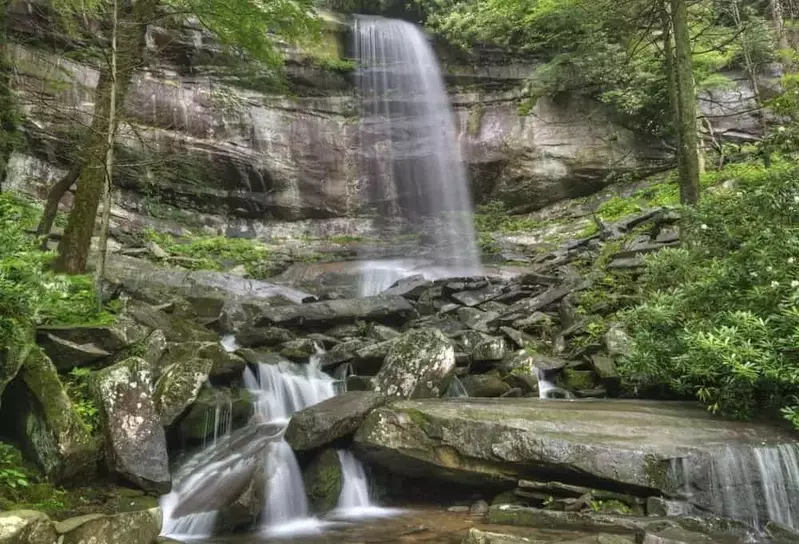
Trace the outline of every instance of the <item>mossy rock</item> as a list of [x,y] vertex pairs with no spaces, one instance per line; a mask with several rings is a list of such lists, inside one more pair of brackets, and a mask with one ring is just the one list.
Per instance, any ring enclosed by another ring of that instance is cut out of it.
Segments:
[[343,477],[341,463],[336,450],[328,447],[320,453],[305,470],[303,476],[304,483],[311,507],[316,513],[323,513],[333,510],[337,505],[339,496],[343,486]]
[[213,366],[213,361],[205,358],[195,358],[175,362],[165,368],[163,373],[156,383],[153,399],[162,423],[165,427],[173,424],[176,420],[196,399],[202,387],[208,380],[210,372]]
[[392,342],[383,366],[375,378],[375,391],[390,396],[399,396],[407,398],[439,397],[445,390],[456,367],[453,343],[441,332],[435,329],[424,329],[422,330],[412,330]]
[[28,343],[16,342],[0,350],[0,401],[1,403],[3,393],[7,385],[14,379],[33,346],[32,342]]
[[17,376],[8,389],[7,396],[14,408],[9,411],[15,421],[18,435],[25,452],[42,470],[52,482],[70,482],[95,475],[98,454],[98,444],[91,436],[88,428],[76,411],[64,388],[54,365],[39,347],[34,347],[28,354]]
[[569,369],[568,368],[563,370],[562,379],[563,383],[566,388],[573,391],[591,389],[596,387],[595,375],[594,375],[593,371]]

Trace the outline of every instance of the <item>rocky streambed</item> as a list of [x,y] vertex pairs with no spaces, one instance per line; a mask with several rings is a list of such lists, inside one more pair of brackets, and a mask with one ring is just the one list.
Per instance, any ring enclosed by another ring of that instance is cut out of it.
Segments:
[[[575,311],[581,297],[593,290],[592,277],[580,269],[581,262],[602,260],[604,269],[636,274],[642,254],[674,244],[673,216],[649,211],[538,257],[523,273],[462,278],[405,278],[378,296],[352,299],[321,291],[313,293],[219,273],[179,271],[120,256],[111,258],[106,297],[118,299],[121,308],[113,326],[40,327],[36,347],[19,354],[1,397],[1,434],[17,442],[50,481],[60,485],[112,485],[137,498],[124,507],[93,503],[53,512],[12,511],[0,514],[0,542],[153,542],[163,525],[156,498],[184,485],[181,468],[192,453],[217,443],[211,461],[220,463],[216,479],[200,482],[204,490],[184,512],[197,514],[214,507],[216,531],[252,532],[262,524],[264,505],[283,496],[263,492],[275,476],[259,461],[275,441],[284,439],[294,452],[313,514],[323,518],[344,491],[343,451],[353,452],[364,466],[373,501],[412,509],[434,505],[430,520],[409,527],[417,513],[354,528],[330,527],[314,540],[504,542],[680,542],[795,541],[799,510],[799,451],[794,433],[765,425],[722,420],[689,403],[614,398],[621,394],[616,362],[627,347],[627,335],[618,323],[595,335],[591,317]],[[264,376],[316,376],[329,391],[325,400],[294,413],[283,435],[260,417]],[[76,400],[63,386],[77,368],[88,377],[87,398],[99,416],[97,429],[80,426]],[[440,515],[467,521],[450,532]],[[252,379],[260,380],[261,393],[254,392]]]

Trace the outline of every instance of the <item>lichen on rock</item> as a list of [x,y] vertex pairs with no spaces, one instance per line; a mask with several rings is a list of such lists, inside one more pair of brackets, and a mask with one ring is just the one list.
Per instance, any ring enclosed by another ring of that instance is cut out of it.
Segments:
[[444,334],[435,329],[425,329],[423,330],[411,330],[393,342],[383,365],[375,379],[375,391],[390,396],[409,398],[438,397],[445,391],[455,367],[455,356],[453,344]]

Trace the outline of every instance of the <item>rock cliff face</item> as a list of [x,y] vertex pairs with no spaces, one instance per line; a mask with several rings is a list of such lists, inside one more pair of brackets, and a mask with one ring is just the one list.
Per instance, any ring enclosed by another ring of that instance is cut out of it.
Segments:
[[[258,226],[268,220],[330,219],[359,216],[360,196],[369,180],[359,179],[357,150],[358,124],[352,73],[340,59],[347,49],[347,26],[336,22],[316,55],[321,62],[294,53],[288,66],[289,90],[270,91],[260,80],[229,76],[237,71],[201,31],[190,27],[169,31],[154,27],[148,30],[148,67],[136,74],[124,107],[125,121],[120,130],[116,184],[117,221],[144,216],[212,226],[221,231],[262,231]],[[529,113],[520,113],[521,86],[535,67],[495,61],[481,65],[451,64],[447,67],[459,140],[471,171],[476,200],[500,199],[511,205],[537,208],[559,199],[594,192],[610,171],[642,171],[661,165],[666,155],[612,122],[600,104],[574,100],[541,99]],[[56,56],[30,44],[34,26],[26,3],[19,3],[14,13],[18,44],[10,50],[18,70],[14,84],[25,113],[26,149],[14,157],[10,181],[18,190],[40,196],[68,164],[80,127],[92,112],[97,70],[76,60],[78,53]]]
[[[368,234],[370,222],[363,213],[362,198],[369,180],[359,178],[357,105],[350,64],[341,61],[347,50],[347,24],[332,21],[325,39],[312,59],[295,51],[288,56],[289,87],[276,90],[259,78],[247,76],[214,46],[213,39],[189,25],[180,29],[148,28],[148,66],[135,75],[125,106],[118,144],[114,221],[151,221],[210,227],[223,234],[267,236],[283,233],[278,222],[290,223],[295,234],[298,220],[314,220],[304,226],[305,234]],[[477,53],[467,63],[460,59],[445,62],[460,145],[469,164],[475,201],[501,200],[515,209],[532,210],[561,199],[593,193],[608,182],[611,172],[640,174],[662,167],[670,158],[665,150],[615,123],[603,104],[576,98],[541,98],[529,112],[520,111],[523,84],[536,67]],[[97,69],[73,59],[86,58],[77,50],[58,57],[36,46],[39,32],[28,3],[18,2],[12,14],[17,45],[10,49],[17,68],[14,84],[25,115],[26,148],[13,157],[9,183],[21,192],[41,196],[69,163],[80,130],[93,111]]]

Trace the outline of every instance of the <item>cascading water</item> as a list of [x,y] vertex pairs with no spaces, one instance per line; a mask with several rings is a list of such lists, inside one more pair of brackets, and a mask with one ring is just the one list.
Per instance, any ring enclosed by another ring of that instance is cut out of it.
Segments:
[[686,497],[693,502],[710,508],[715,514],[746,522],[755,527],[762,527],[769,521],[774,521],[793,528],[799,528],[799,444],[781,444],[772,446],[744,447],[727,447],[709,459],[689,456],[671,465],[672,477],[682,484],[682,490]]
[[393,225],[399,222],[407,229],[432,243],[434,264],[424,270],[414,269],[412,264],[404,261],[367,261],[364,265],[360,291],[362,295],[376,294],[401,277],[422,272],[429,277],[479,274],[480,264],[476,244],[468,182],[456,136],[453,114],[436,57],[424,34],[411,23],[383,18],[359,16],[356,20],[354,50],[360,64],[358,76],[361,100],[360,140],[362,177],[368,188],[367,200],[374,206],[385,221],[384,238],[391,238]]
[[[292,449],[283,438],[283,433],[293,413],[336,395],[340,382],[321,371],[319,363],[321,352],[302,365],[286,361],[275,364],[257,364],[255,372],[247,368],[244,373],[244,383],[255,399],[255,414],[253,424],[238,432],[221,436],[215,434],[211,445],[189,459],[176,474],[172,492],[161,500],[164,517],[162,534],[176,537],[193,538],[210,536],[214,530],[220,508],[229,503],[251,480],[259,466],[265,467],[265,503],[261,519],[269,537],[318,531],[321,523],[310,516],[301,471]],[[334,517],[357,518],[385,515],[392,511],[373,507],[369,500],[367,480],[363,467],[351,453],[341,449],[339,456],[344,484]],[[222,428],[224,423],[216,419],[213,428]],[[235,347],[235,340],[227,337],[226,344]],[[223,417],[224,410],[216,410],[217,417]]]

